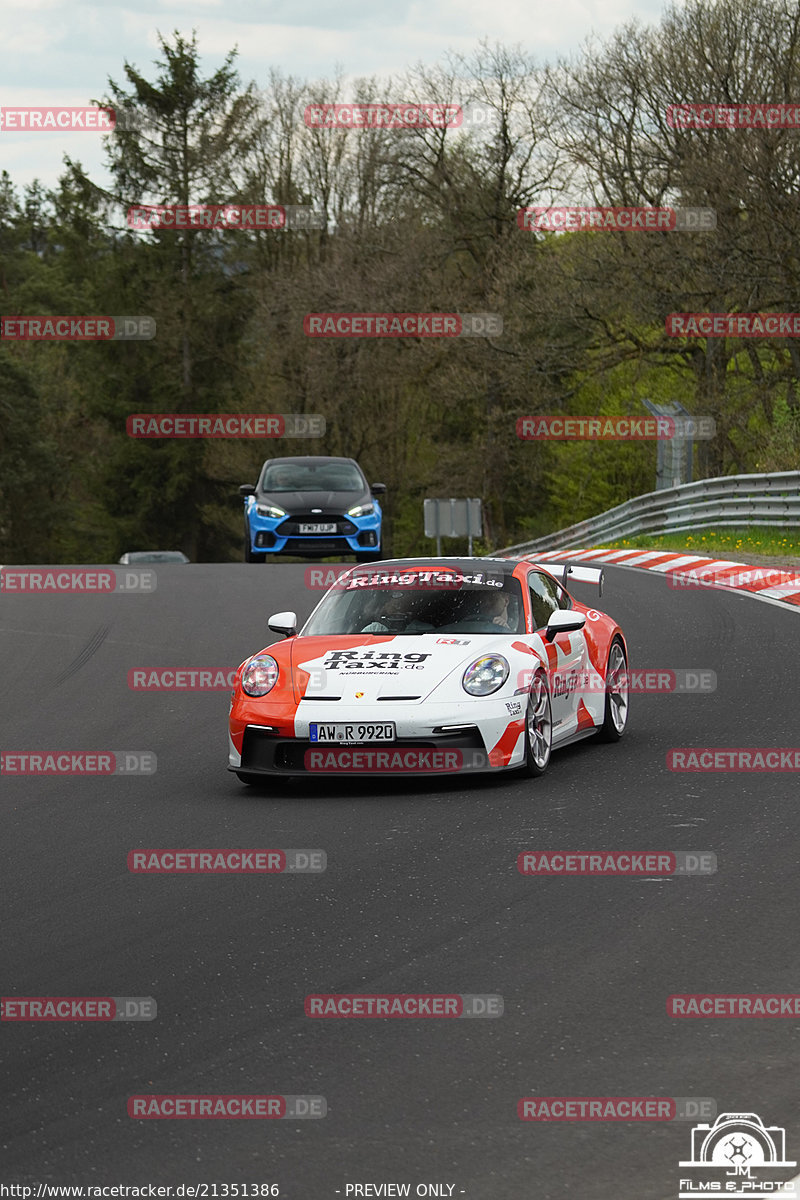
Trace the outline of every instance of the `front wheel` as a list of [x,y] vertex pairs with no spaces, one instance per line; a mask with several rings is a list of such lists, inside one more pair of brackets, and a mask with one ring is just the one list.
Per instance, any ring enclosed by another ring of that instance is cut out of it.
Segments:
[[527,705],[525,723],[525,768],[529,776],[535,777],[543,775],[549,764],[552,747],[552,717],[550,693],[545,673],[540,670],[533,677]]
[[606,676],[604,721],[598,732],[599,740],[607,742],[618,742],[623,735],[627,724],[629,704],[629,685],[626,654],[621,639],[615,635],[610,648]]

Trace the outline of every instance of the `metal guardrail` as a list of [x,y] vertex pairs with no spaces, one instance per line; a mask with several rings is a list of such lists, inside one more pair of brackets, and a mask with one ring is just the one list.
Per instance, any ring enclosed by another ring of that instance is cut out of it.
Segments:
[[579,548],[638,534],[688,531],[713,526],[800,525],[800,470],[780,473],[736,475],[708,479],[646,494],[627,501],[599,515],[538,539],[509,547],[493,553],[530,553]]

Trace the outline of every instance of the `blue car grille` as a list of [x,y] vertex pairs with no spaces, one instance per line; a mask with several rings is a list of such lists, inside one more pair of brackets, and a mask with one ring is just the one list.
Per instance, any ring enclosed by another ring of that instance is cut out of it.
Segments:
[[[352,536],[356,531],[356,527],[348,520],[342,516],[318,514],[294,514],[278,526],[276,531],[279,537],[288,536],[315,537]],[[300,524],[331,524],[336,523],[336,534],[300,534]]]

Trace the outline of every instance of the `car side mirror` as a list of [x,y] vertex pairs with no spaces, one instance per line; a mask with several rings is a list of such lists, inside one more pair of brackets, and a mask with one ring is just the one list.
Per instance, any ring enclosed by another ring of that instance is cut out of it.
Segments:
[[290,637],[295,635],[297,631],[297,617],[295,612],[289,611],[284,611],[270,616],[268,620],[268,628],[272,631]]
[[382,495],[386,493],[387,489],[386,484],[378,482],[370,485],[370,490],[373,495]]
[[255,486],[251,484],[244,484],[240,485],[238,490],[240,495],[244,497],[249,496],[255,494]]
[[577,631],[584,628],[586,621],[585,614],[570,610],[559,609],[553,612],[548,621],[545,633],[545,641],[552,642],[558,634]]

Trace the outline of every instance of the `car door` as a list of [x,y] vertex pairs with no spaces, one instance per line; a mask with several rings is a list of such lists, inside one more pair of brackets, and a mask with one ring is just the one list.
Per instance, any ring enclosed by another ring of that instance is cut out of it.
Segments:
[[553,723],[553,741],[557,742],[567,737],[577,729],[579,711],[588,660],[585,636],[583,630],[558,634],[550,644],[544,638],[545,628],[551,614],[560,608],[571,607],[569,595],[549,576],[542,572],[534,570],[528,574],[527,582],[533,628],[541,637],[549,665],[549,677]]

